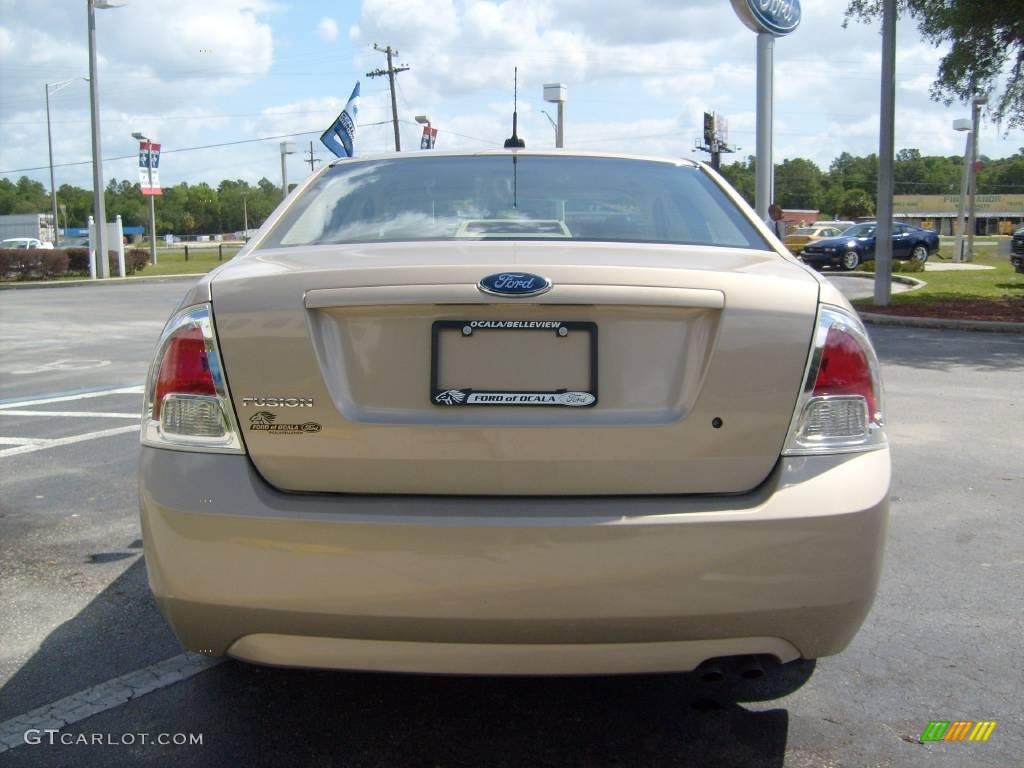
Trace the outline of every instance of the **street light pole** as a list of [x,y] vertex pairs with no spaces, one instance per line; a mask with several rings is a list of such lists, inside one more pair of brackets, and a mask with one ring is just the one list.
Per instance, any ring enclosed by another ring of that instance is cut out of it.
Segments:
[[976,167],[978,159],[978,137],[981,107],[987,103],[987,97],[978,95],[972,99],[972,126],[969,174],[969,204],[967,242],[967,261],[974,261],[974,240],[976,224],[976,200],[977,172]]
[[49,100],[50,90],[50,84],[45,84],[47,127],[49,159],[51,207],[52,211],[54,231],[54,247],[58,245],[58,237],[59,223],[57,219],[57,204],[54,174],[54,170]]
[[564,142],[565,104],[567,100],[567,88],[565,84],[559,83],[550,83],[543,86],[544,101],[557,104],[556,148],[564,148]]
[[288,196],[288,185],[287,176],[286,155],[295,153],[295,146],[294,142],[286,142],[280,142],[281,163],[282,185],[282,201]]
[[893,226],[895,86],[896,30],[896,0],[883,0],[882,44],[880,104],[879,167],[876,210],[877,214],[875,258],[875,278],[873,302],[875,306],[888,306],[891,298],[891,284],[893,249]]
[[971,121],[964,119],[953,120],[953,129],[966,133],[964,156],[959,197],[958,202],[957,217],[955,223],[955,244],[952,261],[957,262],[964,262],[964,242],[965,228],[964,224],[965,208],[965,202],[969,181],[969,170],[972,141]]
[[56,93],[76,81],[73,78],[53,84],[45,84],[47,123],[48,149],[49,156],[50,190],[51,203],[54,231],[54,246],[58,246],[59,236],[59,221],[57,213],[57,203],[54,170],[52,139],[49,96]]
[[109,276],[106,236],[106,219],[102,163],[96,43],[95,8],[106,9],[117,7],[123,3],[113,3],[108,0],[87,0],[90,98],[92,141],[93,185],[93,202],[96,239],[96,277],[105,278]]
[[91,119],[92,135],[93,186],[93,202],[95,229],[95,241],[96,277],[101,278],[109,277],[105,225],[106,219],[102,164],[97,69],[95,16],[95,0],[87,0],[88,8],[88,39]]

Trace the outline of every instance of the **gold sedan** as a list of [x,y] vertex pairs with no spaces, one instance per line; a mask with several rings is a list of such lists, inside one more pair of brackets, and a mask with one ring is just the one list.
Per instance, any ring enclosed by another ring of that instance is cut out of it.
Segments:
[[795,256],[809,243],[820,239],[837,236],[841,234],[843,230],[840,227],[832,225],[825,226],[817,225],[810,225],[812,226],[801,227],[786,235],[784,239],[784,244]]
[[690,670],[706,663],[738,668],[756,658],[783,662],[838,654],[852,639],[871,608],[881,567],[888,508],[890,461],[877,356],[855,311],[834,285],[784,251],[761,219],[710,168],[685,160],[521,149],[379,156],[335,161],[313,174],[286,199],[236,257],[190,287],[158,343],[145,394],[139,488],[146,568],[157,604],[187,650],[270,665],[463,674],[605,674]]

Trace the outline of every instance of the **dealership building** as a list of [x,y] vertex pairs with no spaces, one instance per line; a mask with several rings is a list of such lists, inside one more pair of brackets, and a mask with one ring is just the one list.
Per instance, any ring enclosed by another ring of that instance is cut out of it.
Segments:
[[[959,201],[959,195],[895,195],[893,203],[894,217],[912,224],[936,230],[940,235],[954,235]],[[987,195],[977,194],[975,200],[976,234],[983,235],[1010,234],[1024,222],[1024,195]]]

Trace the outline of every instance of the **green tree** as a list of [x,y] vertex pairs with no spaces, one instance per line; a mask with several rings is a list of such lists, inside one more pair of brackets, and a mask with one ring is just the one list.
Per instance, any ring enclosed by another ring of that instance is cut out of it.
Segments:
[[[991,94],[1008,71],[1003,92],[997,97],[993,115],[996,121],[1005,121],[1008,128],[1024,127],[1024,5],[1018,0],[897,0],[898,8],[916,21],[923,38],[937,46],[949,45],[950,49],[940,62],[937,77],[931,88],[932,98],[948,105],[956,101],[967,101],[977,93]],[[850,0],[846,11],[847,21],[852,18],[864,21],[880,18],[883,0]]]
[[756,185],[756,162],[754,156],[748,156],[745,161],[739,161],[721,166],[720,172],[723,176],[746,201],[749,205],[754,205]]
[[7,177],[0,180],[0,215],[5,215],[13,213],[15,204],[17,200],[17,188]]
[[978,191],[984,194],[1024,194],[1024,147],[1018,154],[1010,157],[996,160],[989,160],[982,158],[983,166],[978,176]]
[[32,180],[23,175],[15,185],[16,197],[12,213],[43,213],[50,210],[50,199],[47,191],[40,182]]
[[860,189],[854,189],[845,191],[840,204],[840,208],[843,218],[848,218],[852,219],[869,216],[873,215],[875,202],[873,198],[866,192]]
[[831,182],[829,182],[824,192],[822,193],[818,209],[823,219],[841,219],[843,216],[842,210],[845,191],[841,185]]
[[87,227],[88,219],[92,212],[93,203],[91,191],[67,184],[62,184],[57,191],[58,209],[61,216],[61,226],[67,225],[71,227]]
[[108,184],[105,196],[105,206],[107,217],[111,219],[120,214],[123,226],[148,226],[148,205],[141,194],[139,183],[131,183],[126,180],[118,181],[114,177]]
[[812,161],[800,158],[785,160],[775,168],[775,201],[786,209],[818,209],[821,203],[822,189],[824,177],[821,171]]
[[878,157],[874,154],[863,157],[857,157],[843,151],[832,163],[829,170],[829,180],[833,183],[840,185],[844,190],[860,189],[873,196],[877,194],[878,166]]

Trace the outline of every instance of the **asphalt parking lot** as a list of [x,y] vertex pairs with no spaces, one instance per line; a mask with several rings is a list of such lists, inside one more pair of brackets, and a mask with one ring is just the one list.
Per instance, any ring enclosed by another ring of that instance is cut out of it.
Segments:
[[[554,679],[460,678],[279,670],[184,656],[149,596],[141,550],[135,475],[141,390],[147,365],[163,322],[187,287],[183,282],[0,292],[0,766],[263,765],[476,767],[491,766],[1019,766],[1024,752],[1024,555],[1022,439],[1024,412],[1024,337],[895,328],[870,328],[883,362],[894,464],[890,529],[880,593],[870,618],[848,650],[836,657],[792,665],[767,680],[706,683],[691,675]],[[919,743],[922,732],[931,720],[998,721],[988,742]],[[203,739],[201,744],[152,743],[162,735]],[[39,743],[24,743],[29,728],[39,732]],[[60,729],[51,743],[45,728]]]

